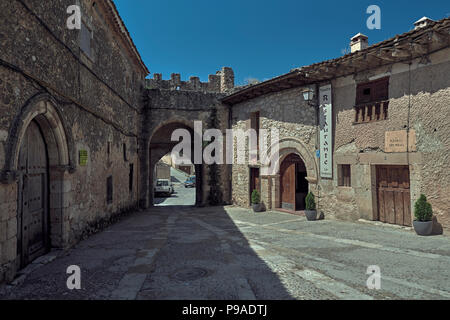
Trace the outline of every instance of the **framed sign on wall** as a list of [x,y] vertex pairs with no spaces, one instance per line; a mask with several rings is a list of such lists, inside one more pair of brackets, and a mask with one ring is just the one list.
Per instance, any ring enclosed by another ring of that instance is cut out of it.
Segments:
[[322,178],[326,178],[330,179],[333,178],[332,162],[332,99],[331,84],[323,86],[319,87],[319,104],[320,102],[319,111],[320,148],[320,175]]

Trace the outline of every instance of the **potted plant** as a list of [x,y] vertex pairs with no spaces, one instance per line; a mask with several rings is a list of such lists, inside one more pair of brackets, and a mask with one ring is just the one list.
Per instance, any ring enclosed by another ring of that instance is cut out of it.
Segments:
[[256,189],[252,191],[251,197],[252,207],[254,212],[261,212],[262,210],[261,206],[260,195],[259,193]]
[[316,220],[317,216],[316,206],[314,197],[313,193],[309,192],[306,197],[305,200],[306,207],[305,210],[305,214],[308,221],[312,221]]
[[416,219],[413,222],[414,229],[418,235],[426,236],[431,234],[433,225],[432,216],[433,216],[432,212],[432,208],[431,204],[427,200],[425,195],[421,194],[419,198],[416,202],[414,206],[414,214]]

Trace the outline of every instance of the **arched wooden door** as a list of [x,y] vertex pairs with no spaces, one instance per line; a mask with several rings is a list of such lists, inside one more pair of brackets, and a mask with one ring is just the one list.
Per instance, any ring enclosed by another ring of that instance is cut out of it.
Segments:
[[306,168],[302,159],[296,154],[290,154],[285,158],[281,164],[280,169],[280,207],[291,211],[304,210],[304,199],[308,190],[308,183],[306,179]]
[[22,142],[19,155],[19,178],[18,201],[18,243],[17,245],[20,269],[47,251],[49,244],[48,212],[48,161],[46,144],[38,124],[33,120],[27,129]]

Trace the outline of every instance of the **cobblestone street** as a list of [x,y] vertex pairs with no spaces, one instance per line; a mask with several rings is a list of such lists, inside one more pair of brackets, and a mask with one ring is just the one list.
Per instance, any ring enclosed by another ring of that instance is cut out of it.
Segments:
[[[130,215],[118,223],[82,242],[66,252],[54,251],[31,264],[15,281],[15,285],[0,287],[0,299],[374,299],[450,299],[450,242],[446,236],[418,237],[413,231],[361,222],[355,223],[325,220],[309,222],[303,217],[276,212],[254,213],[249,210],[235,207],[194,208],[196,207],[157,207]],[[81,269],[82,290],[68,290],[66,268],[71,265],[78,265]],[[381,270],[381,290],[369,290],[366,286],[368,265],[378,265]]]

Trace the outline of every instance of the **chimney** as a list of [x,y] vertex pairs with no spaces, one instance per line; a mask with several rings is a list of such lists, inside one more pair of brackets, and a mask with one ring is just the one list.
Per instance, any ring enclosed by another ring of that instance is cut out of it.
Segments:
[[426,27],[427,26],[431,23],[435,21],[425,16],[423,17],[414,23],[415,29],[416,30],[420,28]]
[[350,46],[351,48],[351,53],[355,53],[354,52],[366,49],[368,46],[368,37],[360,33],[357,34],[351,38]]

